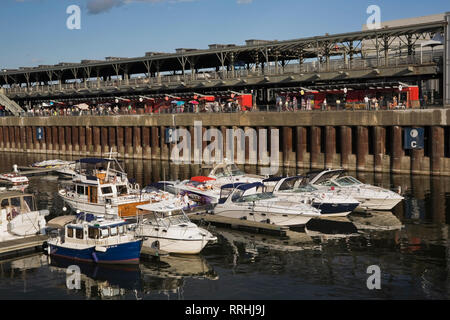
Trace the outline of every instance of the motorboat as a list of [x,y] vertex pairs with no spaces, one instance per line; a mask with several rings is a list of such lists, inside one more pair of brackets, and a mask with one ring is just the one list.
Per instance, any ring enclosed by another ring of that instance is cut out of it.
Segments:
[[314,186],[307,183],[307,176],[293,176],[291,177],[273,177],[263,180],[263,183],[266,187],[266,191],[271,192],[276,196],[280,198],[296,202],[309,203],[315,208],[320,209],[322,217],[339,216],[346,216],[352,212],[358,207],[360,203],[350,195],[340,190],[320,190]]
[[46,234],[46,223],[45,216],[49,215],[49,210],[37,210],[35,199],[32,194],[23,193],[18,191],[0,191],[0,241],[14,240],[40,234]]
[[307,174],[308,179],[310,184],[321,191],[332,190],[330,191],[338,190],[343,194],[347,194],[360,202],[359,208],[365,210],[385,210],[390,211],[399,203],[404,199],[400,194],[387,189],[367,184],[365,184],[353,177],[345,174],[345,170],[341,169],[329,169],[321,171],[311,172]]
[[225,161],[225,162],[221,163],[217,165],[212,169],[208,175],[209,178],[215,178],[214,185],[220,187],[226,184],[237,183],[237,182],[248,183],[261,182],[265,177],[260,175],[248,174],[242,171],[233,163]]
[[217,179],[209,177],[201,176],[196,176],[178,183],[176,183],[172,186],[176,189],[176,192],[182,195],[188,195],[192,199],[201,205],[217,204],[220,196],[220,189],[215,183]]
[[53,159],[55,160],[47,160],[33,163],[31,166],[32,168],[45,169],[54,169],[55,172],[62,175],[67,176],[72,176],[76,174],[75,167],[76,169],[76,162],[74,161],[66,161],[58,159]]
[[49,255],[74,260],[102,264],[138,264],[139,262],[142,245],[142,239],[136,237],[134,232],[128,229],[129,223],[121,219],[105,219],[98,215],[80,213],[74,223],[69,223],[65,225],[63,233],[50,238],[47,243],[47,251]]
[[309,204],[290,201],[278,198],[273,193],[264,191],[264,185],[259,182],[248,184],[231,184],[222,186],[221,193],[221,197],[214,209],[214,214],[227,217],[269,223],[282,226],[300,226],[305,225],[311,218],[317,218],[321,216],[320,210],[313,207]]
[[152,189],[147,191],[141,190],[138,184],[131,184],[122,168],[117,160],[112,158],[85,158],[77,161],[76,173],[73,177],[71,183],[58,190],[59,196],[74,210],[99,214],[107,214],[123,218],[135,217],[136,211],[136,206],[146,204],[167,200],[175,196],[166,191]]
[[190,221],[183,209],[187,206],[194,205],[193,201],[189,199],[187,195],[181,196],[174,201],[164,201],[157,203],[141,205],[136,208],[140,211],[137,216],[144,218],[137,225],[136,230],[136,234],[144,238],[144,246],[172,253],[183,254],[197,254],[210,242],[218,240],[210,232],[199,227]]
[[9,190],[13,190],[24,191],[29,185],[29,179],[18,171],[18,169],[17,165],[13,165],[13,172],[0,174],[0,186],[1,188],[5,188]]

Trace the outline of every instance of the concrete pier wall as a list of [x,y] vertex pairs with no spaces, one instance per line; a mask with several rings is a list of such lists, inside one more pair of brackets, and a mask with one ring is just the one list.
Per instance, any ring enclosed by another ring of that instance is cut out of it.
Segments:
[[[337,167],[364,172],[382,172],[442,175],[450,176],[450,132],[448,124],[450,109],[427,110],[371,111],[304,112],[278,113],[256,112],[233,114],[176,114],[116,116],[50,117],[10,117],[0,118],[0,152],[41,153],[51,155],[71,155],[75,157],[90,157],[107,156],[111,150],[119,153],[119,157],[134,159],[169,160],[177,143],[166,143],[166,129],[180,128],[191,134],[191,140],[184,143],[191,146],[190,163],[202,156],[209,145],[218,142],[217,137],[205,139],[215,130],[223,135],[221,153],[227,158],[226,143],[232,141],[226,131],[234,128],[234,158],[238,164],[262,164],[261,152],[271,159],[268,163],[288,167],[295,167],[307,170],[328,167]],[[404,149],[404,130],[411,127],[423,128],[425,133],[425,148],[413,150]],[[189,152],[182,150],[179,156],[188,156]],[[197,121],[201,121],[202,127],[196,127]],[[242,138],[237,134],[237,130],[242,130]],[[211,153],[213,160],[217,153]],[[38,136],[38,128],[43,134]],[[238,152],[244,153],[238,158]],[[194,150],[195,145],[201,150]]]

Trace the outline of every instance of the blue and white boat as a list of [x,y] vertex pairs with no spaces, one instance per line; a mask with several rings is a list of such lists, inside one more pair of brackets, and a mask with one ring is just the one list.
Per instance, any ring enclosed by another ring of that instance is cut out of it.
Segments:
[[321,190],[307,183],[309,179],[305,176],[293,176],[291,177],[272,177],[264,180],[263,182],[266,187],[266,192],[271,192],[279,198],[296,202],[309,203],[315,208],[320,209],[322,217],[339,216],[346,216],[356,209],[359,205],[361,203],[350,195],[339,190]]
[[102,264],[138,264],[142,245],[142,239],[136,238],[134,232],[129,231],[127,227],[129,223],[121,219],[104,220],[91,214],[82,214],[75,223],[70,223],[65,226],[63,235],[49,239],[47,249],[50,256],[61,257],[74,260]]

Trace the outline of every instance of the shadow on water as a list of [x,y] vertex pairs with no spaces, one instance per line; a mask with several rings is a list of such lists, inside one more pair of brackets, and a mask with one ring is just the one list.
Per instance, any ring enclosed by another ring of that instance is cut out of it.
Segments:
[[[248,234],[232,230],[209,229],[219,238],[217,242],[206,247],[198,257],[166,257],[150,261],[142,261],[137,270],[126,271],[89,265],[82,268],[82,290],[69,290],[66,286],[66,264],[58,265],[53,261],[49,264],[45,255],[39,255],[0,262],[0,297],[26,299],[280,299],[335,299],[339,298],[382,299],[450,299],[450,247],[449,238],[450,204],[450,177],[438,177],[361,173],[349,172],[361,181],[395,190],[400,187],[406,199],[389,212],[354,213],[343,219],[333,220],[312,220],[299,234],[312,237],[312,242],[304,245],[260,235]],[[176,165],[166,162],[131,160],[123,160],[124,170],[141,186],[160,180],[181,180],[197,175],[206,175],[209,170],[196,165]],[[30,190],[37,194],[39,209],[50,209],[52,216],[61,215],[63,203],[56,193],[60,180],[52,176],[30,177]],[[14,163],[25,167],[33,162],[56,158],[71,159],[63,156],[10,154],[2,153],[0,157],[0,172],[10,172]],[[381,269],[381,290],[367,290],[367,267],[371,265],[378,265]],[[302,174],[307,170],[282,167],[280,173],[286,175]],[[259,173],[255,166],[244,166],[245,172]]]

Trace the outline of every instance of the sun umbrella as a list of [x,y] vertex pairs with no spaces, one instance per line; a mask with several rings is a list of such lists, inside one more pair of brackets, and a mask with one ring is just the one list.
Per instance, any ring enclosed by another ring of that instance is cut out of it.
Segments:
[[190,100],[192,101],[189,101],[189,103],[194,104],[198,104],[200,103],[194,100]]

